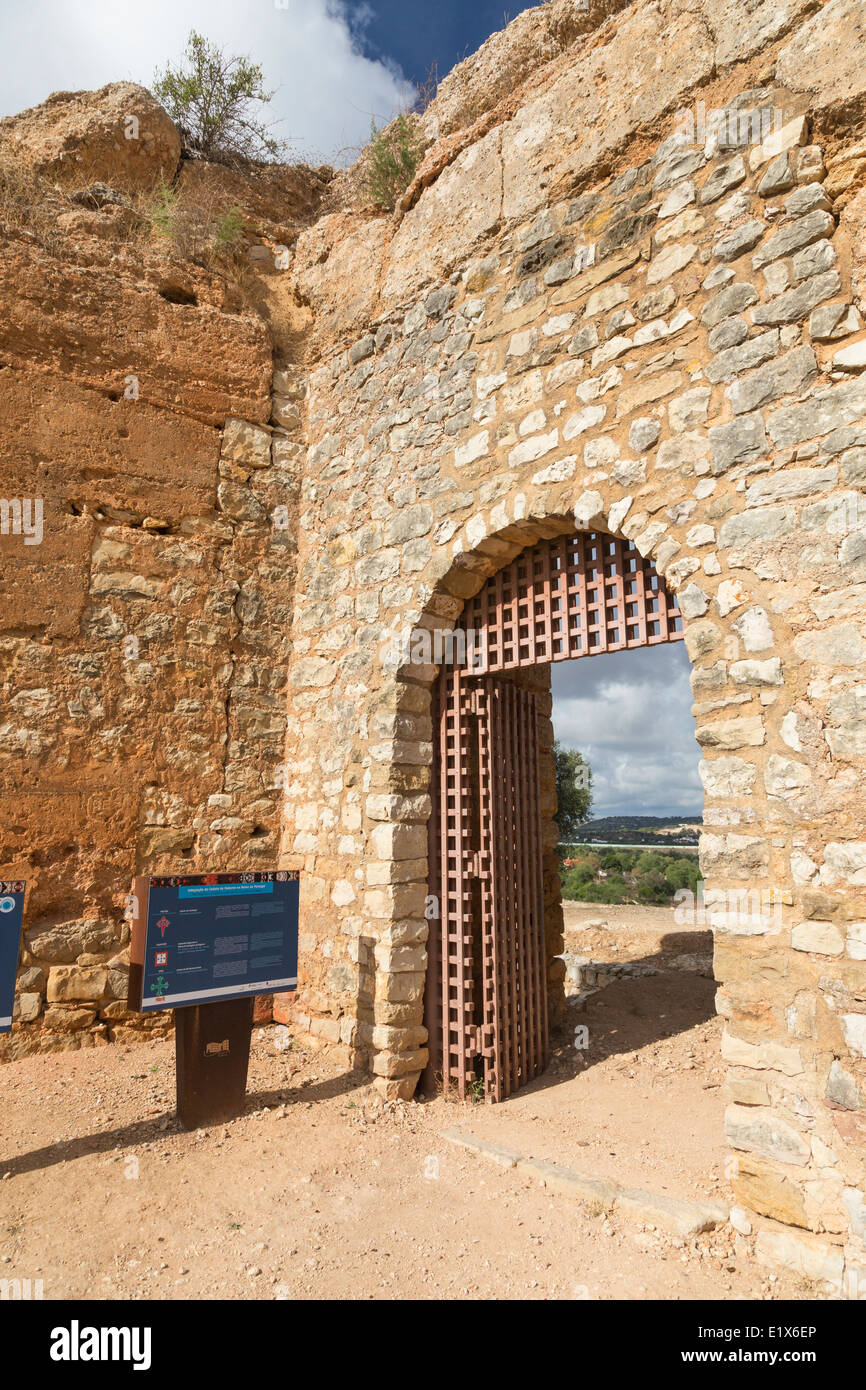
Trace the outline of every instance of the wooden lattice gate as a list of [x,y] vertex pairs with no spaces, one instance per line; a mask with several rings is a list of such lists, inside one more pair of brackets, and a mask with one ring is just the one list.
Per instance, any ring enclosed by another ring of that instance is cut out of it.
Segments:
[[491,1101],[504,1099],[545,1069],[549,1056],[536,695],[500,672],[600,653],[679,640],[683,631],[677,605],[650,561],[642,559],[631,543],[600,533],[578,533],[546,540],[520,553],[467,603],[461,622],[466,641],[451,644],[464,660],[442,666],[434,693],[434,760],[429,849],[430,894],[440,913],[430,921],[425,1012],[430,1052],[424,1087],[465,1096],[482,1093]]

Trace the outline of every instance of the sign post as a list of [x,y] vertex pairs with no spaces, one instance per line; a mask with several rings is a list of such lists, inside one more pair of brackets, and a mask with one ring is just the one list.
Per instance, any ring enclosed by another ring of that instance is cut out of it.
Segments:
[[0,1033],[6,1033],[11,1030],[24,904],[25,886],[24,881],[0,882]]
[[298,871],[267,872],[138,878],[134,879],[128,1008],[147,1013],[166,1008],[175,1008],[177,1111],[185,1129],[232,1118],[242,1111],[247,1078],[254,995],[297,988]]

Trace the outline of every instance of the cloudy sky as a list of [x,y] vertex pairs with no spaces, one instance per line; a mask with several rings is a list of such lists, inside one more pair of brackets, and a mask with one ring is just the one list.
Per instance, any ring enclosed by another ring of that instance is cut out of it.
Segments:
[[561,744],[580,749],[593,772],[593,814],[597,816],[620,814],[648,814],[665,815],[701,811],[704,796],[697,772],[700,750],[695,741],[688,659],[682,642],[553,664],[554,727]]
[[[179,57],[191,27],[234,54],[249,56],[262,65],[267,85],[277,91],[268,113],[281,122],[275,134],[290,141],[295,154],[327,162],[366,141],[373,115],[381,125],[415,95],[415,84],[423,82],[435,63],[440,77],[504,23],[504,0],[305,0],[101,0],[0,0],[0,47],[4,60],[0,116],[40,103],[53,91],[91,89],[119,79],[150,83],[155,69]],[[508,0],[510,17],[528,6]]]

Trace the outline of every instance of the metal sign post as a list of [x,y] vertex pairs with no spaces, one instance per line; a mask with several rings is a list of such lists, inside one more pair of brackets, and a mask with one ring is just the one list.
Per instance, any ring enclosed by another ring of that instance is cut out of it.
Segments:
[[0,881],[0,1034],[11,1031],[23,915],[25,889],[24,881]]
[[264,873],[221,874],[136,878],[133,885],[128,1008],[146,1013],[167,1008],[175,1008],[177,1111],[184,1128],[190,1128],[231,1118],[242,1112],[246,1087],[255,995],[297,988],[299,874],[295,870]]
[[178,1116],[186,1129],[233,1118],[242,1111],[246,1090],[254,1001],[250,998],[187,1007],[177,1010],[175,1020],[176,1085]]

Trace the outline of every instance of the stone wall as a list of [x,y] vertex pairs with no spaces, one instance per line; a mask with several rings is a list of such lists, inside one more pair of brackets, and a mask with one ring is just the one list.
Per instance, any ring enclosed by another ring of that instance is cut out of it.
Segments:
[[716,969],[730,1075],[731,1186],[743,1208],[836,1241],[839,1279],[847,1257],[850,1284],[864,1264],[864,1048],[862,758],[862,488],[866,463],[866,334],[852,292],[852,248],[825,189],[825,152],[810,139],[810,118],[786,92],[765,85],[731,96],[730,138],[693,139],[679,122],[638,165],[505,228],[407,306],[378,314],[350,344],[325,354],[309,375],[309,446],[301,494],[299,576],[291,667],[285,864],[303,869],[305,993],[278,1007],[314,1037],[343,1044],[349,1061],[371,1065],[386,1095],[410,1095],[425,1057],[422,1017],[432,670],[389,666],[390,636],[406,624],[448,627],[486,578],[523,547],[570,522],[631,538],[676,590],[686,623],[707,806],[701,857],[708,890],[716,891]]

